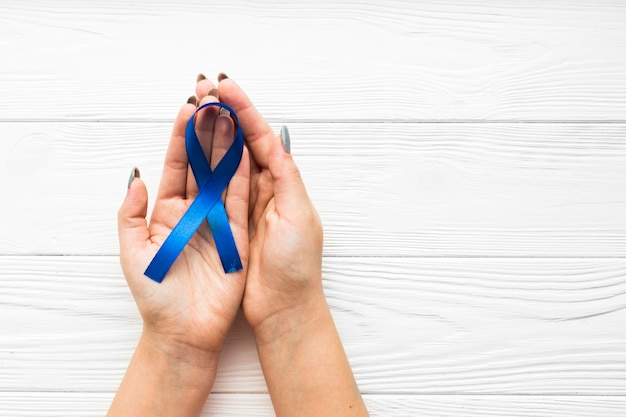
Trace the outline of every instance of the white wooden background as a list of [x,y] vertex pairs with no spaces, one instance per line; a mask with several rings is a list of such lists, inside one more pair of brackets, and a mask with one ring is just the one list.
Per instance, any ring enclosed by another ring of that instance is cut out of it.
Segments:
[[[364,397],[373,416],[478,416],[623,417],[626,413],[626,3],[616,0],[432,1],[209,1],[58,1],[2,0],[0,14],[0,416],[103,416],[120,381],[140,333],[140,319],[118,265],[115,212],[125,193],[130,168],[138,166],[154,197],[173,117],[193,90],[198,71],[212,77],[222,70],[239,82],[278,131],[282,123],[290,126],[293,153],[326,226],[324,277],[327,295]],[[218,379],[203,416],[273,416],[249,328],[239,318],[225,348]]]

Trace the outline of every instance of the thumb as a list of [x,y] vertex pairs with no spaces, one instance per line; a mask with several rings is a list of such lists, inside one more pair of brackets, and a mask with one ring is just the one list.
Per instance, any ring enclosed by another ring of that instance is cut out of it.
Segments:
[[289,153],[289,148],[284,142],[288,140],[288,132],[284,126],[280,136],[287,136],[281,140],[276,139],[272,145],[269,157],[269,169],[274,181],[274,194],[276,209],[280,217],[290,218],[292,214],[296,214],[300,213],[303,206],[309,199],[299,171],[292,157]]
[[144,183],[139,177],[139,170],[135,167],[132,172],[126,196],[118,212],[118,229],[120,248],[120,254],[123,258],[128,256],[144,246],[149,237],[146,218],[148,201],[148,196],[146,187]]

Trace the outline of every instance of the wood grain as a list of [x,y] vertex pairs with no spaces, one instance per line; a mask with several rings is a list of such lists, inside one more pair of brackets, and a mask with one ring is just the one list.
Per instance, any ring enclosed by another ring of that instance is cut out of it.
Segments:
[[[620,259],[482,259],[327,258],[324,266],[325,290],[361,390],[369,394],[514,394],[537,395],[626,395],[626,334],[622,331],[626,324],[626,260]],[[115,257],[22,257],[4,256],[0,258],[0,335],[1,391],[113,391],[118,386],[139,335],[141,322]],[[266,390],[250,330],[240,316],[226,342],[214,391],[222,393],[258,393]]]
[[277,120],[503,120],[624,120],[626,105],[626,54],[622,53],[626,39],[626,6],[620,2],[590,0],[564,3],[534,0],[521,3],[514,1],[449,1],[321,2],[311,0],[290,4],[275,1],[179,2],[175,6],[162,2],[57,2],[1,3],[0,8],[0,92],[0,116],[3,120],[54,119],[107,120],[171,120],[177,108],[192,93],[197,72],[204,71],[212,78],[221,70],[238,80],[255,100],[265,116]]
[[[445,256],[618,257],[626,255],[626,124],[493,124],[298,123],[290,125],[294,154],[310,194],[324,221],[326,256]],[[4,196],[0,221],[0,254],[117,254],[116,212],[123,198],[130,169],[138,165],[154,199],[170,130],[170,123],[5,123],[0,125],[0,195]]]
[[[171,122],[179,107],[193,92],[198,71],[212,78],[223,70],[244,87],[277,132],[282,124],[290,125],[294,155],[325,226],[324,288],[371,416],[478,417],[621,417],[626,415],[626,24],[626,4],[610,0],[550,1],[439,1],[298,1],[159,2],[110,0],[105,2],[7,0],[0,3],[0,358],[0,416],[103,416],[130,358],[142,324],[117,262],[116,212],[131,168],[138,165],[154,199]],[[239,316],[226,344],[215,389],[202,416],[274,416],[249,328]]]
[[[372,417],[491,417],[495,415],[502,417],[510,416],[523,417],[622,417],[626,406],[626,397],[603,397],[513,396],[419,396],[397,395],[365,395],[364,399]],[[13,417],[99,417],[105,414],[112,399],[113,393],[19,392],[0,392],[0,409]],[[201,417],[271,417],[275,416],[268,394],[212,394],[206,405]]]

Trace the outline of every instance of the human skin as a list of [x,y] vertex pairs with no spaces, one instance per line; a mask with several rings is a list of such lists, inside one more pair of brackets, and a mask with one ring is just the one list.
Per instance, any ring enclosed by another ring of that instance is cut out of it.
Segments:
[[367,411],[360,394],[324,295],[322,284],[322,252],[323,238],[321,221],[308,196],[298,169],[291,156],[246,95],[234,81],[223,77],[218,85],[220,100],[232,107],[238,115],[250,154],[250,192],[249,225],[250,254],[244,295],[242,304],[244,315],[253,330],[262,368],[277,417],[300,416],[368,416]]
[[[242,161],[224,196],[225,206],[245,270],[225,275],[207,225],[203,225],[185,248],[160,285],[143,276],[144,269],[198,192],[187,162],[184,140],[185,127],[196,106],[188,103],[179,111],[166,157],[161,184],[149,226],[146,221],[147,207],[147,189],[140,179],[132,180],[118,216],[122,268],[144,321],[141,338],[107,416],[196,416],[200,414],[214,383],[219,355],[226,335],[240,306],[253,331],[263,371],[277,416],[368,416],[324,296],[321,271],[323,238],[321,221],[307,194],[299,172],[291,156],[236,83],[222,76],[218,88],[203,77],[197,82],[196,95],[203,98],[200,104],[219,99],[236,111],[246,142]],[[210,108],[199,114],[196,130],[213,167],[226,151],[234,134],[233,119]]]
[[[195,104],[187,103],[178,113],[165,159],[159,190],[149,224],[146,220],[148,198],[145,184],[138,177],[130,182],[126,197],[118,213],[118,228],[122,269],[143,319],[143,329],[138,345],[107,416],[199,416],[212,388],[223,343],[240,307],[245,284],[246,267],[248,260],[248,235],[249,157],[245,148],[241,163],[226,191],[224,202],[244,270],[228,274],[224,272],[207,224],[203,224],[185,247],[160,285],[144,276],[144,271],[162,243],[189,206],[199,191],[189,168],[185,147],[185,130],[187,122],[196,109]],[[209,108],[198,114],[196,128],[204,150],[213,168],[225,152],[234,136],[234,123],[228,115],[218,115],[219,109]],[[205,94],[201,103],[218,100]]]

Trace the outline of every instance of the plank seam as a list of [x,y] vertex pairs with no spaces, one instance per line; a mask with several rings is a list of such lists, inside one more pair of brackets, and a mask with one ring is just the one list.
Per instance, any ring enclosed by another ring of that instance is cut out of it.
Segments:
[[[596,260],[626,260],[626,256],[605,256],[601,257],[595,256],[505,256],[466,255],[468,256],[461,255],[439,256],[434,255],[430,256],[380,255],[360,255],[356,256],[348,255],[324,255],[323,258],[332,259],[426,259],[448,259],[452,260],[459,259],[474,259],[479,260],[483,259],[487,260],[498,259],[505,260],[510,259],[514,260],[521,259],[570,260],[573,259]],[[23,254],[0,253],[0,258],[19,257],[56,257],[60,258],[67,257],[71,257],[96,258],[100,257],[104,258],[108,257],[115,258],[121,256],[118,254],[68,254],[44,253]]]
[[[622,394],[589,394],[581,395],[574,393],[558,393],[554,394],[542,393],[474,393],[436,392],[432,393],[426,392],[422,392],[418,393],[406,391],[391,392],[387,391],[383,392],[361,391],[361,395],[366,396],[377,396],[381,397],[392,396],[433,397],[481,397],[485,398],[490,397],[531,397],[554,398],[577,398],[581,399],[588,398],[619,398],[626,397],[626,393]],[[45,393],[56,394],[66,393],[75,394],[114,394],[117,390],[48,390],[44,389],[22,390],[0,389],[0,393],[11,394]],[[210,395],[256,395],[263,396],[270,394],[266,391],[213,391]]]
[[[281,119],[267,118],[269,124],[291,123],[310,124],[480,124],[484,125],[493,124],[576,124],[580,125],[593,124],[600,124],[604,125],[615,124],[626,124],[626,120],[617,119],[613,120],[579,119],[549,119],[545,120],[537,119],[518,120],[512,119],[394,119]],[[86,119],[74,118],[26,119],[14,118],[0,119],[0,123],[106,123],[117,124],[121,123],[136,124],[143,123],[172,124],[175,119]]]

